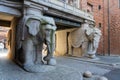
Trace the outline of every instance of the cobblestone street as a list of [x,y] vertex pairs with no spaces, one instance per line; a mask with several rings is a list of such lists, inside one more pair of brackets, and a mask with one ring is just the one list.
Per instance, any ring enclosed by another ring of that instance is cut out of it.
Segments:
[[[57,61],[57,65],[59,66],[60,65],[65,66],[72,69],[75,69],[80,72],[83,73],[86,71],[88,71],[92,72],[93,76],[92,78],[84,78],[84,80],[97,80],[97,78],[95,77],[100,76],[105,76],[109,79],[107,80],[119,80],[120,78],[118,75],[119,75],[120,69],[118,69],[119,67],[119,65],[112,65],[112,62],[110,66],[109,62],[108,64],[100,61],[99,59],[98,61],[96,60],[98,62],[95,62],[95,60],[88,61],[87,59],[81,58],[71,57],[67,57],[63,56],[65,57],[56,57]],[[42,72],[42,76],[40,73],[29,73],[25,71],[18,66],[14,63],[8,59],[4,56],[0,58],[0,80],[44,80],[45,75]],[[46,78],[46,80],[50,80],[48,79]],[[111,60],[113,58],[112,56]],[[105,56],[104,58],[106,59]],[[101,59],[103,60],[102,57]],[[1,54],[3,54],[2,52]]]
[[0,80],[120,80],[120,0],[0,0]]

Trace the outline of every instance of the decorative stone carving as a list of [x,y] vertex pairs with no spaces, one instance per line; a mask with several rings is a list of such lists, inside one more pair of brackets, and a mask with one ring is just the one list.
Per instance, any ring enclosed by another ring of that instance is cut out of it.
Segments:
[[87,52],[88,41],[87,37],[85,33],[85,30],[90,26],[86,23],[85,23],[81,25],[81,27],[76,29],[71,32],[70,33],[68,37],[68,46],[69,46],[68,50],[68,54],[72,55],[73,53],[73,48],[81,48],[82,50],[82,54],[86,54]]
[[90,24],[88,30],[87,28],[85,32],[88,38],[88,52],[87,52],[90,58],[96,58],[95,54],[97,50],[99,44],[101,33],[101,31],[97,28],[93,25],[95,24]]
[[90,58],[95,58],[95,54],[97,50],[101,34],[101,32],[98,28],[94,27],[94,24],[89,24],[86,22],[80,26],[82,27],[77,29],[76,29],[71,32],[68,37],[68,43],[69,47],[68,49],[69,51],[68,52],[71,56],[73,52],[73,48],[80,48],[80,46],[82,50],[82,54],[87,55],[85,54],[89,55]]
[[[53,65],[57,64],[56,63],[56,61],[54,57],[53,58],[53,54],[55,47],[55,34],[56,26],[54,21],[53,18],[44,16],[40,15],[42,14],[37,15],[35,14],[38,14],[33,11],[35,13],[33,13],[29,11],[29,13],[23,17],[20,21],[20,22],[17,27],[17,33],[16,40],[17,38],[16,42],[17,40],[16,46],[17,44],[16,49],[16,59],[21,66],[27,71],[34,72],[40,72],[49,71],[50,69],[54,69],[53,66]],[[48,66],[43,64],[42,59],[42,54],[43,44],[44,42],[47,46],[47,54],[43,59],[48,62],[47,63],[48,65],[52,65],[52,66]]]

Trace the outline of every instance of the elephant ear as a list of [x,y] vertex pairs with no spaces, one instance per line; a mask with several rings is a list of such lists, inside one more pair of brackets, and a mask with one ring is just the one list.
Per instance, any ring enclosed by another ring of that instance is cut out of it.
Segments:
[[31,19],[33,18],[29,19],[28,19],[26,23],[26,25],[28,28],[29,35],[30,34],[33,36],[37,35],[38,31],[39,33],[40,27],[40,21],[36,19]]
[[95,34],[96,32],[99,36],[103,35],[101,33],[101,30],[97,28],[94,28]]
[[44,28],[55,30],[56,30],[57,27],[56,27],[54,19],[51,17],[44,16],[41,20],[41,24],[43,25],[50,24],[52,26],[48,26]]
[[89,36],[92,32],[93,34],[93,29],[89,29],[91,28],[87,29],[86,30],[86,35]]

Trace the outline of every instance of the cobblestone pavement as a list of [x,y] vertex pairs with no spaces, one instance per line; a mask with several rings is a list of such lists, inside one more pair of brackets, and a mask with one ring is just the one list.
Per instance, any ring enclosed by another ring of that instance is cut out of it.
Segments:
[[[81,72],[82,73],[86,71],[90,71],[92,72],[94,76],[91,78],[84,78],[84,80],[97,80],[96,77],[96,76],[100,76],[104,75],[107,77],[110,77],[105,75],[107,74],[109,74],[112,70],[116,69],[116,67],[105,64],[98,63],[96,62],[92,62],[81,60],[80,59],[82,58],[68,57],[56,57],[58,67],[60,65],[61,67],[61,65],[66,67],[65,69],[60,69],[58,73],[62,71],[60,70],[64,70],[63,71],[68,68],[68,71],[70,71],[74,69],[77,71]],[[52,76],[46,77],[46,75],[42,73],[41,74],[35,73],[29,73],[25,71],[19,67],[14,63],[3,56],[4,57],[0,57],[0,80],[50,80],[49,78],[54,76],[54,75],[59,76],[57,73],[53,73],[55,74]],[[61,80],[67,80],[67,76],[65,79],[58,79]],[[52,75],[50,72],[47,74]],[[74,79],[74,74],[73,77]],[[70,76],[72,76],[71,74]]]
[[[118,56],[98,56],[99,59],[95,60],[94,58],[93,60],[86,58],[80,58],[72,57],[68,57],[66,58],[76,60],[81,62],[81,61],[89,65],[90,66],[91,65],[95,66],[93,67],[92,68],[92,69],[90,69],[90,70],[93,74],[95,69],[95,71],[96,73],[100,75],[95,75],[91,78],[86,78],[83,80],[98,80],[98,77],[103,76],[104,76],[108,78],[108,80],[120,80],[120,57]],[[108,71],[109,72],[104,71],[106,72],[102,71],[99,73],[99,70],[97,70],[100,68],[107,70],[110,70],[110,72]],[[96,68],[98,69],[95,68],[94,67],[98,67]],[[84,68],[83,66],[82,68]],[[94,70],[92,70],[93,69],[94,68]],[[102,73],[104,74],[101,74]]]
[[[74,60],[83,61],[83,62],[89,62],[89,63],[92,63],[99,66],[99,67],[101,66],[101,67],[104,67],[105,68],[104,66],[106,66],[106,68],[120,68],[120,56],[97,56],[97,59],[90,59],[91,58],[81,57],[80,59],[79,57],[68,57],[69,59],[74,59]],[[100,65],[100,64],[102,64]],[[102,65],[102,66],[101,65]]]
[[[103,67],[99,67],[99,63],[97,66],[95,63],[85,62],[78,60],[74,59],[76,58],[62,57],[57,57],[57,60],[58,64],[62,64],[76,69],[80,71],[82,73],[88,70],[89,72],[90,70],[93,74],[98,75],[104,75],[104,74],[109,72],[110,70],[111,72],[111,68],[106,68],[105,66]],[[101,66],[103,66],[102,64]]]
[[104,76],[108,77],[108,80],[120,80],[120,69],[115,69],[113,70],[108,73],[104,74]]
[[56,69],[52,71],[48,72],[38,73],[32,73],[24,71],[24,70],[11,61],[5,58],[0,58],[0,80],[82,80],[82,75],[80,74],[81,73],[71,68],[67,67],[63,65],[56,66]]

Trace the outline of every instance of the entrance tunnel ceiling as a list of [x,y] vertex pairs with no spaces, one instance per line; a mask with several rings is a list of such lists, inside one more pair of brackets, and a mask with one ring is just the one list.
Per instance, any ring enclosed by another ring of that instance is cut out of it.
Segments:
[[2,13],[0,13],[0,26],[9,27],[10,27],[11,23],[12,19],[13,21],[14,16]]

